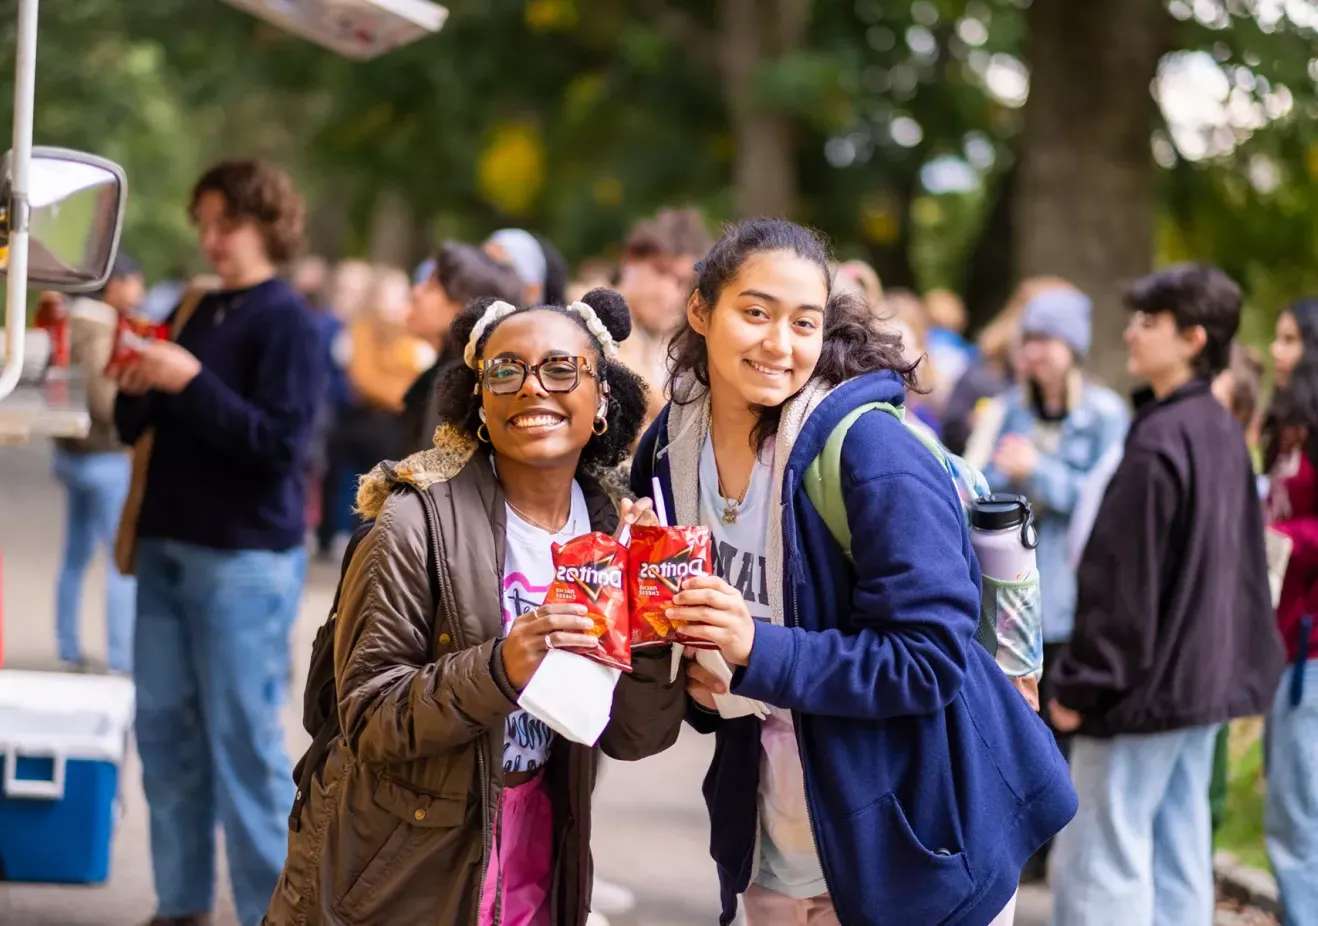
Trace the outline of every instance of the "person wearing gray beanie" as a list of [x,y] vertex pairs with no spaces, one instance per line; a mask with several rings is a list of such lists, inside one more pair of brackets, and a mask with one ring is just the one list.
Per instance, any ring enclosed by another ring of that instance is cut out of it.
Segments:
[[1028,302],[1023,312],[1021,324],[1022,338],[1053,338],[1069,346],[1077,358],[1083,359],[1088,355],[1091,343],[1092,301],[1088,296],[1078,290],[1062,288],[1043,291]]
[[[1067,536],[1073,509],[1089,474],[1110,449],[1121,445],[1129,422],[1125,403],[1117,394],[1086,377],[1081,366],[1091,347],[1092,299],[1072,287],[1055,287],[1037,294],[1026,304],[1021,317],[1017,362],[1022,380],[986,407],[970,443],[994,448],[983,472],[993,491],[1025,495],[1031,500],[1037,523],[1039,540],[1037,551],[1041,582],[1044,631],[1044,668],[1039,700],[1046,704],[1051,696],[1050,663],[1070,636],[1075,614],[1076,577],[1067,552]],[[1036,880],[1042,876],[1046,851],[1038,854],[1025,869],[1024,880]],[[1054,732],[1065,755],[1070,737]]]

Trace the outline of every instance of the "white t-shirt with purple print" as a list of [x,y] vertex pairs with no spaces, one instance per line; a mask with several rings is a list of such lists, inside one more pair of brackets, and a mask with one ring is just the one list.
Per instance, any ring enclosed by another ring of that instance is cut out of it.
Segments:
[[[564,528],[555,534],[534,526],[519,516],[510,506],[506,506],[506,536],[502,612],[502,632],[505,637],[516,619],[541,605],[554,575],[551,544],[565,542],[590,531],[589,515],[583,492],[574,481],[572,488],[571,512]],[[543,768],[549,756],[553,734],[547,726],[524,711],[518,710],[508,716],[506,723],[503,756],[504,772],[528,772]]]

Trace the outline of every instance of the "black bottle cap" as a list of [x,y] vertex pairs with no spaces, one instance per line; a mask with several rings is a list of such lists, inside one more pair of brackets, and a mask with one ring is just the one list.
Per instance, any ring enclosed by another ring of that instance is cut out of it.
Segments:
[[1028,500],[1023,496],[1001,493],[973,499],[971,510],[971,524],[974,528],[987,531],[998,531],[1010,529],[1020,526],[1031,518],[1031,510]]

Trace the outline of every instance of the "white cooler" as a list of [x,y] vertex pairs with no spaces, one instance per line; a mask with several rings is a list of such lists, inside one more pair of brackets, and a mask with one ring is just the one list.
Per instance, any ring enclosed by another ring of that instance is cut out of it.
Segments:
[[134,686],[130,680],[120,677],[0,670],[0,828],[0,880],[51,883],[102,883],[108,878],[111,843],[116,820],[120,772],[134,713]]

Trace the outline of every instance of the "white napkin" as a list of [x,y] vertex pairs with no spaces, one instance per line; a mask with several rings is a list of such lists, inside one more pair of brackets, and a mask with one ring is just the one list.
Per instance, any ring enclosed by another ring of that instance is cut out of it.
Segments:
[[[744,716],[753,715],[763,719],[767,718],[770,709],[762,702],[743,696],[729,694],[714,694],[715,703],[721,717],[725,719],[733,719]],[[696,649],[695,661],[730,688],[733,674],[731,667],[718,650],[708,649]],[[676,644],[672,651],[672,659],[670,681],[676,679],[684,648]]]
[[568,740],[593,747],[609,722],[614,691],[622,670],[603,665],[573,652],[555,649],[548,652],[518,699],[519,706]]

